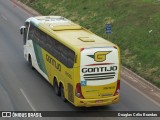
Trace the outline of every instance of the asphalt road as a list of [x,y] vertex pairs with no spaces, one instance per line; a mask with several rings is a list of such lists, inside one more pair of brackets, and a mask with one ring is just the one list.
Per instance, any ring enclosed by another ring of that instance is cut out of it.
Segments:
[[[160,107],[150,100],[131,87],[125,82],[121,81],[121,98],[120,103],[103,107],[81,108],[77,108],[72,105],[68,103],[63,102],[60,98],[55,95],[52,87],[36,70],[32,70],[28,64],[25,60],[23,56],[23,42],[22,37],[19,33],[19,27],[24,24],[25,19],[26,19],[32,15],[27,13],[22,9],[16,6],[8,0],[0,0],[0,111],[67,111],[90,110],[101,110],[106,111],[110,110],[115,111],[160,111]],[[109,119],[115,119],[113,118],[109,118],[98,117],[94,118],[98,120]],[[83,119],[81,118],[67,118],[61,117],[63,118],[55,118],[58,119]],[[82,118],[87,120],[92,118]],[[144,119],[142,118],[135,118],[138,119]],[[45,118],[48,119],[53,119],[51,118]],[[134,118],[128,118],[131,119],[136,119]],[[125,118],[120,118],[123,119]]]

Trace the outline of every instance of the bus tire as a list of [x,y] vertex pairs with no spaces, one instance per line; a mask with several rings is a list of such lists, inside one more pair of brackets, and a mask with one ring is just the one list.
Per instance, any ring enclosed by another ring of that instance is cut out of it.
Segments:
[[66,102],[66,98],[65,97],[63,84],[62,83],[60,87],[61,99],[65,102]]
[[60,96],[60,90],[58,86],[57,80],[54,80],[54,90],[56,95],[59,96]]

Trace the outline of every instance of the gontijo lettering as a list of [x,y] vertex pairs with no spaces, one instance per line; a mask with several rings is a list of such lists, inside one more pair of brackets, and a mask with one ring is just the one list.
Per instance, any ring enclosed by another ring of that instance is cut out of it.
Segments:
[[51,64],[58,70],[61,71],[61,65],[58,63],[52,58],[48,55],[46,53],[46,60]]
[[82,73],[88,73],[101,72],[113,71],[117,71],[117,66],[109,66],[105,67],[101,67],[87,68],[82,68]]

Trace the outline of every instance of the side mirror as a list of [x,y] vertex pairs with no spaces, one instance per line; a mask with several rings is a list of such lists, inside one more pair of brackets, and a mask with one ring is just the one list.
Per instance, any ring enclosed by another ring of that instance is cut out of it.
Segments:
[[24,32],[26,28],[25,26],[21,26],[20,29],[20,33],[21,35],[25,33]]

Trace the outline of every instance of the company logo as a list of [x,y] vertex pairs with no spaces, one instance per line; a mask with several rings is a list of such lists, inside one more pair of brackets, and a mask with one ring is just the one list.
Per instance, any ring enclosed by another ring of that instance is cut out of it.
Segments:
[[51,65],[52,63],[52,67],[53,65],[57,70],[61,71],[61,65],[60,64],[56,62],[56,60],[51,57],[50,56],[46,54],[46,59]]
[[110,53],[112,51],[97,51],[99,52],[95,52],[94,55],[87,55],[90,57],[94,59],[94,61],[98,62],[102,62],[106,60],[106,55]]

